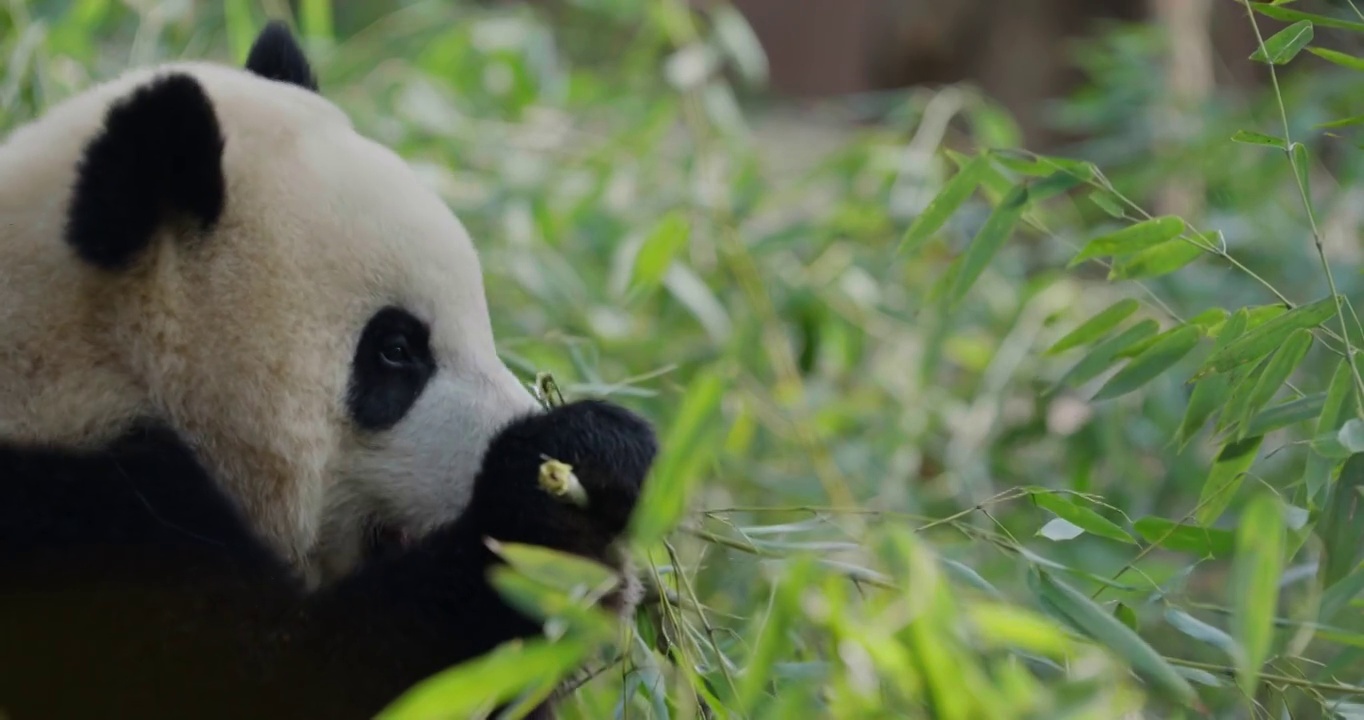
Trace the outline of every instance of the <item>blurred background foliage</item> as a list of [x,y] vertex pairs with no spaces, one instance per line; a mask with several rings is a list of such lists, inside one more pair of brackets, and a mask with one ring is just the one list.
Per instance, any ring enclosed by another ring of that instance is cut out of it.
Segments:
[[[0,130],[132,65],[186,58],[238,62],[266,18],[285,18],[301,32],[326,94],[365,132],[407,156],[462,218],[480,247],[500,347],[525,378],[550,370],[568,395],[608,394],[655,419],[668,446],[635,544],[654,591],[635,629],[586,663],[593,671],[562,706],[565,717],[894,717],[989,718],[1364,717],[1364,628],[1354,596],[1361,585],[1356,452],[1364,449],[1359,378],[1341,359],[1364,342],[1351,308],[1360,290],[1361,154],[1356,120],[1364,93],[1358,50],[1364,18],[1349,0],[1260,3],[1254,16],[1233,0],[1036,4],[1023,27],[1010,0],[903,1],[887,23],[878,70],[808,92],[816,63],[844,63],[862,45],[835,42],[836,23],[806,28],[789,0],[788,28],[762,3],[602,0],[547,2],[378,2],[7,0],[0,5]],[[1099,262],[1067,266],[1082,246],[1146,217],[1176,214],[1211,241],[1207,252],[1138,278],[1116,278]],[[1294,307],[1331,297],[1332,285],[1348,309],[1279,336],[1226,386],[1201,398],[1189,381],[1245,307],[1244,333]],[[1129,297],[1133,314],[1161,330],[1105,345],[1112,322],[1055,353],[1046,351],[1088,319]],[[454,675],[398,717],[448,717],[465,685]],[[514,693],[529,659],[513,653],[486,667],[481,688]],[[934,199],[974,156],[991,159],[933,227]],[[1059,175],[1029,151],[1094,163]],[[1274,37],[1280,66],[1248,57]],[[810,17],[871,6],[810,3]],[[1008,223],[1011,188],[1033,193]],[[1100,391],[1125,372],[1129,392]],[[1003,228],[997,253],[974,254]],[[953,286],[977,256],[979,276]],[[1166,339],[1167,354],[1142,354]]]

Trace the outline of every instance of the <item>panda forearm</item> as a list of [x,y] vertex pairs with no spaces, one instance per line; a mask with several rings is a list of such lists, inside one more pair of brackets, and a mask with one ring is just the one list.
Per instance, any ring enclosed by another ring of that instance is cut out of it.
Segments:
[[[83,456],[0,446],[0,561],[8,570],[0,580],[0,706],[45,717],[91,717],[122,705],[134,716],[369,717],[411,685],[444,668],[483,653],[505,640],[537,634],[540,626],[505,603],[484,578],[496,559],[484,539],[545,544],[591,555],[604,542],[583,530],[581,514],[544,494],[524,474],[482,476],[471,511],[401,555],[372,562],[323,590],[308,595],[276,556],[259,541],[216,486],[172,436],[149,431],[133,434],[105,452]],[[76,677],[84,692],[61,692]]]

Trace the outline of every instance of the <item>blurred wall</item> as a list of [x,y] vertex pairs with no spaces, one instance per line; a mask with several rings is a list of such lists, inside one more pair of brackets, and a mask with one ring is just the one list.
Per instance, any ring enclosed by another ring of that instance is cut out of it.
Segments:
[[[798,97],[821,97],[917,85],[970,81],[1014,112],[1031,143],[1046,144],[1040,100],[1062,95],[1081,79],[1070,62],[1068,41],[1092,32],[1104,21],[1157,21],[1158,0],[731,0],[752,25],[770,58],[773,88],[780,94]],[[1254,38],[1239,4],[1214,0],[1180,0],[1211,5],[1212,15],[1205,34],[1215,56],[1220,83],[1239,83],[1253,80],[1255,69],[1243,61],[1254,48]]]

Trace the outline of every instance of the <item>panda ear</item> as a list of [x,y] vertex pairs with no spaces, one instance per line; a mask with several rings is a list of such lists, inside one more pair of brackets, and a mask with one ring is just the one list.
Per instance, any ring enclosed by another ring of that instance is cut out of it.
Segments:
[[303,87],[314,92],[318,92],[318,84],[306,56],[287,27],[281,21],[271,21],[265,26],[252,45],[245,64],[247,70],[262,77]]
[[212,103],[199,82],[189,75],[177,73],[160,77],[113,104],[107,112],[102,129],[86,146],[76,174],[65,229],[66,240],[82,258],[93,265],[114,270],[127,266],[149,245],[157,229],[170,220],[191,220],[205,230],[216,224],[227,199],[221,158],[225,144]]

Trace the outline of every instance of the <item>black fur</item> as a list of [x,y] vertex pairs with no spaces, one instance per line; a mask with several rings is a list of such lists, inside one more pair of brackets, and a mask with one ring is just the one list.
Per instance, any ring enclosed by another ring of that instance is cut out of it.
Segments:
[[358,426],[369,431],[389,429],[405,416],[437,370],[429,345],[429,328],[410,313],[397,307],[386,307],[377,312],[367,323],[361,334],[353,361],[347,400],[351,417]]
[[305,55],[286,25],[278,21],[271,21],[263,29],[251,47],[245,65],[248,71],[266,78],[299,86],[315,92],[319,89],[314,73]]
[[[489,446],[467,513],[401,555],[374,560],[325,590],[306,595],[280,560],[259,542],[180,439],[164,428],[142,428],[101,452],[79,454],[57,448],[0,445],[0,652],[0,708],[14,720],[86,718],[367,719],[419,680],[513,638],[536,635],[539,625],[504,603],[484,578],[496,560],[484,538],[540,544],[600,559],[626,524],[657,448],[651,428],[633,413],[601,401],[583,401],[524,418],[506,427]],[[551,497],[536,485],[542,453],[571,463],[592,500],[587,511]]]
[[210,99],[196,80],[185,74],[169,74],[150,83],[110,106],[102,130],[86,147],[78,169],[68,211],[66,239],[81,258],[106,270],[127,267],[148,245],[157,229],[178,217],[194,221],[202,230],[214,226],[227,200],[221,157],[225,143]]

